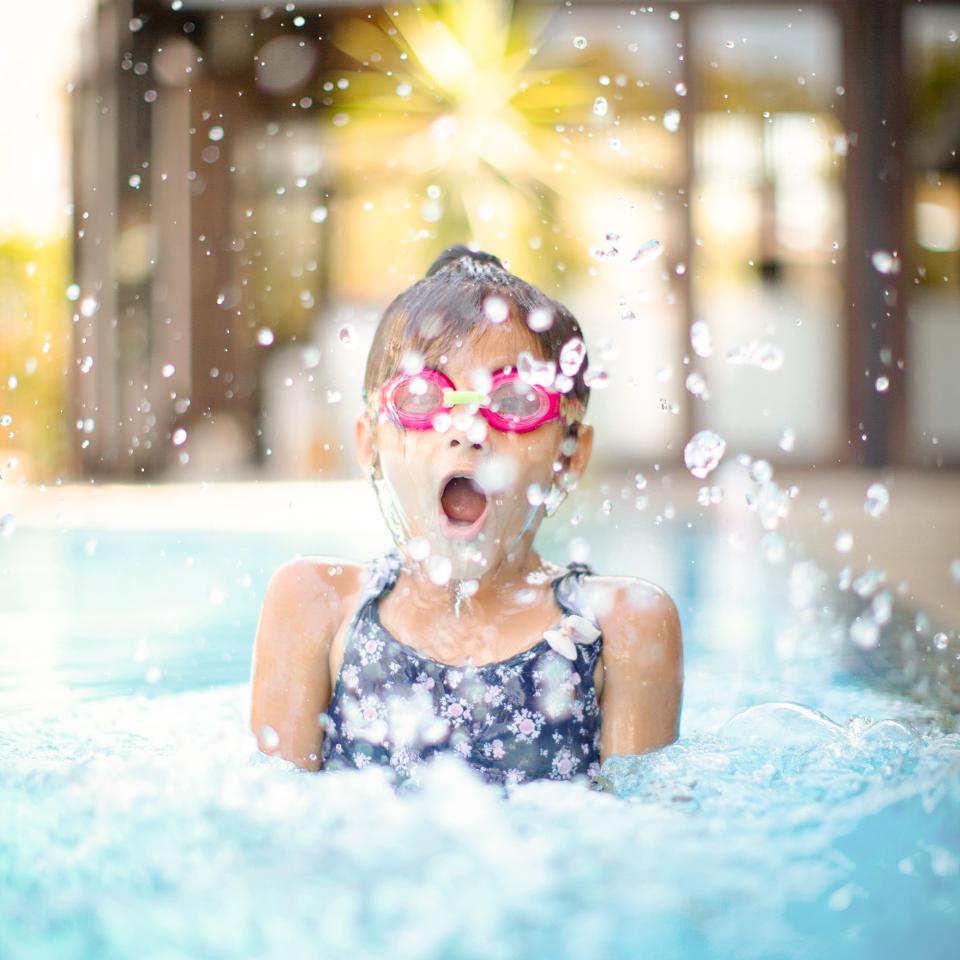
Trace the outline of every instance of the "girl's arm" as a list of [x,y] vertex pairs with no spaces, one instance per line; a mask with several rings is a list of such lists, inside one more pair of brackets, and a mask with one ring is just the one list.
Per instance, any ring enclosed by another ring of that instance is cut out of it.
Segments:
[[678,738],[683,678],[683,660],[680,622],[675,605],[668,595],[651,584],[635,580],[626,585],[621,581],[610,588],[606,613],[599,619],[603,637],[604,680],[601,695],[601,762],[609,756],[641,754],[674,742]]
[[251,725],[261,751],[282,757],[307,770],[318,771],[323,732],[318,718],[328,707],[331,691],[328,661],[330,645],[341,620],[341,602],[337,588],[327,573],[328,563],[315,558],[290,561],[275,572],[268,585],[258,625],[253,656]]

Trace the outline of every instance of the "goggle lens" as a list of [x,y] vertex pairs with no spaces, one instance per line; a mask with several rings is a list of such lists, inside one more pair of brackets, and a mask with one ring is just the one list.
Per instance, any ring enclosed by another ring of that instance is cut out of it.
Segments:
[[410,377],[399,381],[393,390],[391,396],[393,405],[399,413],[409,416],[422,417],[431,414],[442,405],[442,388],[435,382],[419,377]]
[[519,379],[504,381],[491,391],[489,409],[507,419],[519,421],[529,421],[543,414],[545,406],[545,398],[528,384]]

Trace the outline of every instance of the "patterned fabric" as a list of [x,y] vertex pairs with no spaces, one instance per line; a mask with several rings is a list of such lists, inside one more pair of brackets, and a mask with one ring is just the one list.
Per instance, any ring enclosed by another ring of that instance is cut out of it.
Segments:
[[438,752],[453,750],[489,782],[509,784],[541,779],[568,780],[579,775],[593,781],[599,772],[600,711],[592,675],[602,647],[602,637],[582,592],[582,577],[591,571],[585,564],[573,564],[553,582],[553,592],[565,617],[534,646],[503,661],[478,665],[452,666],[427,657],[393,637],[379,621],[379,601],[395,584],[400,571],[400,556],[394,551],[374,564],[373,573],[346,637],[343,663],[326,713],[320,717],[325,731],[321,763],[324,769],[361,768],[372,762],[391,768],[394,782],[418,781],[417,767]]

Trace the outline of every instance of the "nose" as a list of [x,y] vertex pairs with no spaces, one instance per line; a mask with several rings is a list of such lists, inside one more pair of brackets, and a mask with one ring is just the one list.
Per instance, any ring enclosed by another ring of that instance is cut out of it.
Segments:
[[[474,450],[482,451],[488,447],[489,427],[484,418],[478,414],[471,414],[465,411],[454,410],[451,424],[448,435],[448,443],[450,448],[468,447]],[[477,432],[478,430],[482,435],[478,437]]]
[[469,447],[480,452],[485,449],[485,443],[471,441],[464,435],[462,438],[457,436],[450,436],[449,445],[452,448],[465,447]]

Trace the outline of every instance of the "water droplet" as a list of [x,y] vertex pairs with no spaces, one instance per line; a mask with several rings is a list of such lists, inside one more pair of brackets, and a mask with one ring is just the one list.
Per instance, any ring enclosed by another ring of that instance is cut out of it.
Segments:
[[431,424],[434,430],[440,434],[444,434],[449,431],[452,426],[453,422],[451,415],[444,412],[438,412],[431,420]]
[[942,652],[947,650],[949,641],[947,634],[943,632],[937,632],[933,638],[933,642],[934,646],[938,651]]
[[6,427],[11,425],[13,421],[12,415],[6,414],[0,416],[0,427]]
[[726,441],[715,432],[707,429],[697,432],[686,445],[684,451],[684,461],[693,476],[699,479],[703,479],[716,468],[726,449]]
[[604,499],[602,502],[601,507],[603,514],[608,515],[612,514],[613,508],[613,502],[609,499]]
[[775,371],[780,369],[783,365],[784,359],[783,354],[779,347],[772,344],[765,344],[760,347],[757,356],[757,366],[768,371]]
[[543,503],[545,495],[540,485],[536,483],[532,483],[527,487],[526,495],[528,503],[532,506],[538,506]]
[[98,301],[93,297],[88,296],[81,301],[80,308],[80,312],[84,317],[88,318],[94,315],[99,307]]
[[321,224],[325,222],[328,216],[328,210],[323,204],[312,209],[310,216],[311,221],[315,224]]
[[681,119],[680,111],[672,107],[664,112],[662,123],[664,128],[671,133],[675,133],[679,130]]
[[592,258],[602,262],[616,258],[619,254],[619,249],[611,244],[606,246],[594,246],[590,248],[589,253]]
[[224,136],[224,127],[217,125],[210,128],[208,132],[208,138],[214,142],[218,142],[222,140]]
[[175,366],[169,363],[162,366],[161,373],[164,378],[168,378],[172,377],[175,372]]
[[575,377],[582,365],[586,355],[586,348],[583,340],[578,337],[574,337],[565,343],[560,352],[559,363],[561,372],[568,377]]
[[773,473],[773,469],[770,463],[763,459],[759,459],[751,464],[750,473],[751,479],[758,483],[767,483],[772,479]]
[[338,403],[342,399],[342,395],[339,391],[327,389],[326,394],[326,399],[329,404],[334,404]]
[[889,381],[888,377],[881,375],[876,378],[875,385],[876,392],[883,393],[888,392],[889,386]]
[[669,14],[669,19],[673,21],[679,21],[680,17],[679,11],[675,10],[671,10]]
[[886,487],[880,482],[875,482],[868,487],[864,507],[865,512],[872,517],[879,517],[887,510],[889,503],[889,493]]
[[178,428],[173,432],[172,441],[174,446],[180,446],[184,444],[187,438],[187,431],[183,428]]
[[879,626],[871,615],[864,614],[855,618],[851,624],[849,630],[850,639],[854,644],[863,649],[870,649],[877,645],[879,638]]
[[432,554],[427,561],[427,573],[430,580],[435,584],[439,586],[444,586],[449,582],[452,571],[452,565],[450,560],[446,557],[436,554]]
[[407,547],[410,557],[414,560],[419,562],[425,560],[431,553],[429,541],[421,538],[412,538],[408,543]]
[[592,111],[595,116],[602,117],[606,116],[608,112],[608,103],[606,98],[601,96],[596,98],[593,105]]
[[699,356],[705,358],[710,356],[712,352],[712,335],[708,324],[702,320],[696,320],[691,324],[690,331],[690,339],[691,345],[695,353]]
[[590,365],[586,371],[583,378],[585,385],[592,389],[605,389],[609,384],[609,376],[606,370],[600,367]]
[[706,399],[708,396],[707,386],[705,378],[699,372],[692,372],[686,377],[685,384],[686,389],[694,396]]
[[641,245],[633,256],[630,261],[632,263],[651,261],[659,257],[664,250],[660,241],[653,239],[648,241]]
[[256,336],[257,343],[262,346],[269,346],[274,343],[275,336],[273,331],[269,328],[263,327],[258,330]]
[[783,366],[784,359],[783,354],[779,347],[769,343],[762,343],[756,340],[752,340],[747,344],[731,348],[726,355],[726,362],[735,365],[753,365],[769,371],[776,371]]
[[413,89],[412,85],[408,82],[402,82],[396,86],[396,95],[404,99],[412,95]]
[[889,590],[883,590],[874,597],[871,606],[872,611],[875,622],[881,626],[890,622],[892,616],[893,604],[892,595]]
[[141,185],[141,178],[139,174],[132,174],[128,179],[128,185],[132,188],[139,189]]
[[582,36],[575,36],[572,41],[573,46],[577,49],[583,50],[588,46],[588,42],[586,38]]
[[724,42],[724,47],[728,49],[733,49],[735,45],[734,41],[730,40],[728,40]]
[[896,254],[882,249],[874,252],[871,257],[872,264],[877,271],[885,275],[894,275],[899,273],[900,269],[900,261]]
[[553,311],[547,308],[536,308],[530,312],[527,318],[527,325],[530,330],[534,332],[542,332],[551,328],[554,321],[554,316]]
[[505,299],[499,296],[492,295],[485,298],[483,305],[483,311],[486,318],[492,323],[498,324],[503,322],[509,317],[509,306]]
[[0,516],[0,536],[9,539],[14,533],[16,526],[16,521],[15,516],[10,512]]
[[468,427],[466,431],[467,437],[471,444],[481,444],[486,440],[488,429],[486,421],[481,417],[472,417],[472,422]]
[[355,343],[355,331],[352,325],[348,324],[343,324],[338,331],[338,339],[340,343],[347,347],[352,347]]
[[517,473],[517,466],[512,458],[502,455],[492,455],[478,463],[475,480],[488,495],[502,492],[509,489],[514,483]]
[[886,578],[885,573],[881,570],[874,568],[870,568],[855,579],[849,584],[857,595],[863,598],[867,598],[874,594],[880,585],[885,582]]
[[519,353],[517,369],[520,379],[532,385],[537,385],[549,388],[553,383],[556,375],[556,366],[553,360],[538,360],[526,351]]
[[784,451],[789,452],[793,450],[795,445],[795,433],[794,428],[786,427],[781,430],[778,442],[779,447]]
[[280,738],[278,733],[271,725],[262,725],[259,731],[261,741],[265,749],[271,751],[277,749],[280,743]]
[[679,82],[675,84],[674,89],[678,96],[686,96],[687,92],[687,88],[684,82]]
[[837,533],[834,543],[834,547],[838,552],[845,553],[849,552],[852,548],[854,543],[854,536],[848,531],[842,530]]
[[960,584],[960,558],[956,558],[951,561],[949,568],[950,575],[954,582]]

